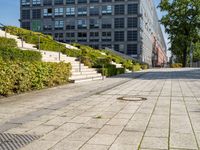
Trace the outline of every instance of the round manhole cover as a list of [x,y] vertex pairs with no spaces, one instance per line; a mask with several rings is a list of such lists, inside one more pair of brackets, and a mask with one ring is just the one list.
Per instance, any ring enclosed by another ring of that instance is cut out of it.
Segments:
[[147,100],[147,98],[141,97],[125,96],[123,97],[119,97],[118,100],[129,101],[143,101]]

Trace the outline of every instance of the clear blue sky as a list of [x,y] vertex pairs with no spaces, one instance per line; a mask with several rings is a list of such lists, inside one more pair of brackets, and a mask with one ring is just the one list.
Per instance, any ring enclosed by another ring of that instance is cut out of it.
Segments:
[[[18,20],[20,16],[20,10],[19,12],[20,6],[20,0],[0,0],[0,23],[2,23],[6,25],[10,25],[19,26],[19,22]],[[159,4],[160,0],[154,0],[156,7]],[[161,18],[163,14],[164,13],[161,13],[158,9],[158,14],[159,18]],[[167,34],[164,33],[165,39],[167,42]],[[164,31],[164,29],[162,26],[162,30]]]

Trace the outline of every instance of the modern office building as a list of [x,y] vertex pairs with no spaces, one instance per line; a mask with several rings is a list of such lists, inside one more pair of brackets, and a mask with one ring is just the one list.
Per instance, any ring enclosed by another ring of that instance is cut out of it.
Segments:
[[68,43],[78,42],[79,43],[89,45],[95,48],[101,49],[106,48],[110,48],[135,58],[152,65],[158,65],[166,61],[166,47],[154,5],[152,0],[21,0],[21,27],[24,28],[45,33],[53,36],[56,40]]

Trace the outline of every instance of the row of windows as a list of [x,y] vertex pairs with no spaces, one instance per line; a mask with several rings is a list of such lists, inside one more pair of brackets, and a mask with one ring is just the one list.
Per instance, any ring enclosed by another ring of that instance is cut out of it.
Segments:
[[[44,6],[48,6],[53,4],[56,5],[62,5],[66,3],[67,4],[75,4],[76,2],[75,0],[53,0],[55,1],[51,0],[43,0],[43,2],[40,0],[32,0],[32,5],[35,6],[40,6],[42,3]],[[100,2],[100,0],[77,0],[77,2],[77,3],[81,4],[90,2],[88,3],[98,3]],[[31,0],[22,0],[21,5],[24,6],[30,6],[31,2]],[[112,0],[101,0],[101,3],[102,2],[112,2]],[[120,1],[124,2],[126,0],[115,0],[115,2],[120,2]],[[127,0],[130,1],[136,1],[136,2],[139,0]]]
[[[77,16],[87,16],[88,12],[88,8],[89,10],[89,15],[92,16],[99,16],[100,14],[100,7],[94,6],[90,6],[89,8],[85,7],[78,7],[77,9],[74,7],[67,7],[66,9],[62,8],[57,8],[51,9],[53,8],[47,8],[43,9],[43,16],[46,17],[50,17],[54,15],[55,16],[59,16],[59,17],[64,15],[65,14],[67,16],[75,16],[77,13]],[[101,15],[112,15],[113,9],[111,5],[101,6]],[[115,5],[114,11],[115,9],[115,15],[121,15],[125,14],[125,5]],[[136,4],[129,4],[128,6],[127,13],[128,15],[137,14],[137,9],[133,9],[133,8],[137,8]],[[42,14],[41,9],[33,9],[32,12],[32,18],[35,19],[40,19]],[[22,19],[30,19],[31,10],[22,10]]]

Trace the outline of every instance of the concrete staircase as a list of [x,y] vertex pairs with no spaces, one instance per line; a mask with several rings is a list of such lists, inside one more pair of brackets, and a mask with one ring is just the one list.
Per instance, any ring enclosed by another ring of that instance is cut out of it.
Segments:
[[[39,50],[35,48],[35,45],[24,42],[24,40],[22,44],[22,40],[17,37],[17,36],[7,33],[5,34],[5,31],[0,30],[0,37],[5,37],[6,34],[6,36],[7,38],[11,38],[16,40],[17,44],[18,47],[23,50],[28,50],[39,51],[42,55],[42,61],[47,62],[55,62],[59,63],[60,62],[71,63],[72,67],[72,76],[70,77],[70,81],[74,83],[82,82],[86,81],[90,81],[104,79],[101,74],[97,72],[97,70],[93,68],[89,68],[83,64],[76,60],[78,59],[74,57],[68,57],[68,56],[58,52],[54,52],[50,51]],[[74,49],[74,47],[72,45],[71,47],[67,45],[65,46],[72,49]]]

